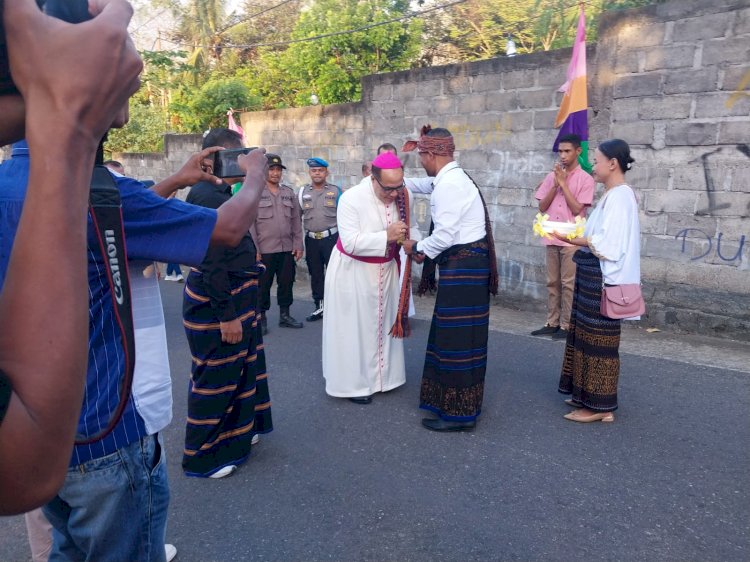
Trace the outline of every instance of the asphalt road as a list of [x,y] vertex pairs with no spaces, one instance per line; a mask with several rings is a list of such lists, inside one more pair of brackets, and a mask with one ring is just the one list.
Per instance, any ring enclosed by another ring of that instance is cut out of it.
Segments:
[[[272,311],[266,345],[275,430],[254,447],[251,459],[233,477],[217,481],[183,477],[180,467],[190,357],[180,322],[181,285],[162,283],[174,384],[174,421],[165,433],[172,492],[167,540],[178,547],[178,562],[241,561],[456,561],[479,560],[697,560],[746,561],[750,558],[750,377],[744,372],[623,353],[619,408],[614,424],[574,424],[561,418],[568,411],[556,389],[564,343],[493,330],[490,336],[490,355],[483,414],[474,433],[438,434],[421,429],[417,400],[428,322],[414,321],[414,335],[407,342],[407,384],[363,406],[325,396],[319,353],[321,323],[307,324],[300,330],[276,328],[277,311]],[[29,557],[22,517],[0,518],[0,561],[27,561]],[[313,309],[309,302],[296,302],[291,311],[300,319]]]

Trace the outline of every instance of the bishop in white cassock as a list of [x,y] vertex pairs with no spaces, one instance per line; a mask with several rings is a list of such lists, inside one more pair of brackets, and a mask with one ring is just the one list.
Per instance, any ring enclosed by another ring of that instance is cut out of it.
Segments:
[[[388,391],[405,383],[403,340],[391,337],[389,333],[398,313],[400,288],[397,241],[420,235],[415,226],[409,233],[406,223],[402,221],[396,201],[400,192],[405,189],[402,164],[396,155],[384,152],[373,161],[373,175],[344,193],[339,201],[337,218],[340,239],[330,258],[325,279],[326,308],[323,323],[322,360],[327,395],[349,398],[358,403],[369,403],[373,393]],[[411,193],[407,192],[409,199],[411,210]]]

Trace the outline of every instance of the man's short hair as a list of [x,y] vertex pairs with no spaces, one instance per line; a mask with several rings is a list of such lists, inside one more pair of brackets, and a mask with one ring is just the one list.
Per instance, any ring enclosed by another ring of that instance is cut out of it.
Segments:
[[225,128],[214,128],[209,130],[203,139],[202,149],[208,148],[214,146],[219,146],[230,149],[235,148],[242,148],[243,144],[241,135],[235,131]]
[[566,134],[559,138],[558,142],[558,146],[562,143],[567,143],[572,144],[575,149],[580,148],[582,143],[580,136],[575,134]]
[[389,151],[392,152],[397,155],[398,153],[397,149],[396,148],[393,144],[389,143],[383,143],[377,148],[376,153],[378,155],[385,151]]
[[452,136],[451,132],[445,128],[433,128],[425,134],[429,137],[434,137],[443,138]]
[[102,165],[106,166],[110,165],[115,166],[120,168],[124,168],[123,164],[121,162],[114,160],[105,160]]

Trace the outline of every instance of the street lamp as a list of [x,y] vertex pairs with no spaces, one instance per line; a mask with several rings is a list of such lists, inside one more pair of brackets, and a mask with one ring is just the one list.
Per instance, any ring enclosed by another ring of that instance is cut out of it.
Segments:
[[507,40],[506,47],[506,56],[511,57],[515,56],[517,53],[515,44],[510,35],[509,35]]

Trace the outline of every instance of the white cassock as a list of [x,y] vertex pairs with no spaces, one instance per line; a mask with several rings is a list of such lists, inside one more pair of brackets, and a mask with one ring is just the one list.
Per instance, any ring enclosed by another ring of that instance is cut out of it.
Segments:
[[[397,316],[400,289],[398,264],[394,259],[384,263],[369,263],[355,259],[335,248],[328,263],[325,279],[325,312],[323,318],[322,360],[327,394],[337,397],[360,397],[390,390],[405,383],[405,372],[403,340],[391,337],[389,332]],[[338,205],[337,218],[339,241],[346,253],[359,257],[372,258],[385,258],[387,246],[386,227],[400,219],[396,202],[386,205],[376,195],[369,177],[343,193]],[[411,239],[419,235],[418,229],[411,228]]]

